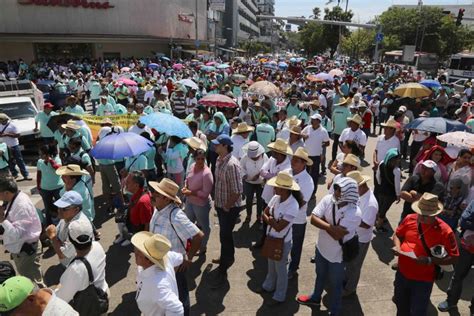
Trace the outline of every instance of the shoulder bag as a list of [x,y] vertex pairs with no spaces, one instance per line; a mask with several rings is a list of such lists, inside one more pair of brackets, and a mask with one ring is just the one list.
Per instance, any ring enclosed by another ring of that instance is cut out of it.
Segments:
[[[291,229],[291,226],[287,232],[282,238],[278,238],[269,236],[269,232],[271,231],[272,227],[268,225],[269,227],[261,251],[262,256],[268,259],[276,261],[281,261],[283,255],[284,241]],[[272,209],[272,216],[274,216],[273,207]]]
[[[358,256],[359,252],[359,244],[358,235],[356,234],[355,233],[354,237],[349,240],[345,242],[342,241],[342,239],[338,240],[338,241],[341,246],[343,253],[343,262],[346,263],[350,262],[356,258]],[[334,225],[338,225],[340,221],[336,224],[335,211],[335,204],[333,204],[332,213],[333,221]]]
[[[424,249],[427,254],[427,256],[433,258],[433,256],[430,249],[426,243],[424,236],[424,234],[422,228],[421,223],[418,223],[418,228],[419,238],[420,238]],[[435,266],[435,280],[439,280],[443,278],[444,274],[444,272],[439,265],[434,264]]]
[[76,257],[71,263],[78,259],[83,262],[86,267],[88,273],[89,281],[89,286],[85,289],[76,293],[73,298],[70,304],[79,314],[81,316],[98,316],[103,314],[107,312],[109,307],[109,299],[107,294],[101,289],[95,287],[93,283],[94,279],[93,276],[92,269],[89,262],[85,258],[81,257]]

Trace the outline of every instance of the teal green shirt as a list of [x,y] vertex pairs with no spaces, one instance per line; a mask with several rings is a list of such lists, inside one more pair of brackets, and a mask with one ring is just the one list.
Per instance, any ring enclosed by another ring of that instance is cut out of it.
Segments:
[[58,145],[58,147],[62,149],[66,148],[65,137],[67,136],[65,136],[61,133],[59,129],[53,133],[53,136]]
[[293,105],[289,104],[286,108],[287,112],[287,117],[290,118],[293,116],[294,116],[298,117],[301,112],[301,111],[298,106],[299,105]]
[[[41,180],[40,185],[41,189],[46,190],[56,190],[64,186],[64,184],[60,176],[56,174],[56,170],[52,167],[50,163],[45,163],[43,159],[39,159],[37,163],[37,168],[41,173]],[[53,159],[57,164],[61,165],[61,161],[58,155]]]
[[269,124],[265,123],[262,123],[258,124],[255,131],[257,139],[258,142],[265,148],[265,152],[268,152],[269,150],[267,146],[270,143],[275,139],[275,131],[273,127]]
[[153,107],[152,107],[148,105],[148,107],[147,105],[144,109],[144,113],[146,114],[150,114],[154,113],[154,111]]
[[113,105],[109,103],[103,104],[101,102],[97,108],[96,116],[107,116],[115,114],[115,109]]
[[97,162],[101,165],[111,165],[115,163],[115,160],[107,159],[97,159]]
[[67,106],[64,110],[64,112],[72,114],[84,114],[85,112],[83,108],[79,105],[78,106],[77,104],[72,107],[71,106]]
[[8,167],[8,163],[9,159],[8,149],[6,143],[2,142],[0,142],[0,151],[2,152],[0,158],[0,169],[4,169],[4,168]]
[[[80,158],[82,163],[83,164],[87,166],[93,165],[90,157],[89,154],[86,153],[81,149],[75,153],[71,153],[71,156],[78,159]],[[82,153],[82,158],[81,156]]]
[[90,149],[91,148],[90,144],[84,136],[78,131],[76,131],[76,133],[70,138],[69,136],[65,136],[64,139],[64,143],[65,147],[68,147],[70,139],[73,138],[80,138],[82,143],[82,149],[86,150],[86,151]]
[[89,147],[90,148],[92,144],[92,136],[88,129],[84,126],[83,126],[77,131],[87,140]]
[[[90,192],[91,192],[84,180],[81,179],[73,188],[73,191],[75,191],[80,194],[83,199],[82,210],[83,213],[88,217],[90,221],[94,221],[93,220],[95,216],[94,200]],[[65,192],[65,188],[63,188],[60,193],[61,197]]]
[[54,136],[52,131],[47,125],[51,117],[57,115],[57,113],[56,112],[52,112],[48,115],[44,112],[42,111],[37,114],[35,118],[35,122],[39,123],[40,136],[43,137],[52,137]]
[[126,114],[127,112],[127,108],[121,104],[120,103],[116,103],[114,107],[115,109],[115,114],[117,115]]
[[125,158],[125,169],[129,172],[146,170],[148,169],[148,165],[146,156],[144,154],[140,154],[140,155]]
[[153,170],[156,168],[155,163],[156,149],[157,148],[153,147],[152,148],[144,153],[145,156],[147,160],[147,170]]
[[351,114],[349,109],[345,106],[335,106],[333,109],[332,115],[333,127],[334,125],[333,133],[337,135],[341,135],[342,131],[347,127],[347,118],[351,117]]

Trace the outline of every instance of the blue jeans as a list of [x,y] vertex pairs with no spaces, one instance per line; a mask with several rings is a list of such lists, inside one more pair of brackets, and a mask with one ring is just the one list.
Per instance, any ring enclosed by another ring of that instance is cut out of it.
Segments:
[[288,274],[286,265],[289,253],[292,246],[291,242],[285,242],[283,246],[283,253],[281,261],[275,261],[268,258],[268,269],[267,274],[265,280],[262,285],[262,288],[269,292],[274,291],[273,298],[275,301],[284,302],[286,298],[286,294],[288,285]]
[[394,286],[394,302],[397,307],[397,316],[423,316],[427,314],[427,311],[433,286],[433,282],[429,282],[410,280],[406,278],[399,272],[397,272],[395,277]]
[[315,264],[316,270],[316,280],[313,294],[311,296],[311,300],[318,302],[321,302],[322,294],[327,282],[328,278],[330,283],[331,295],[330,306],[329,311],[335,315],[339,315],[342,307],[342,300],[343,284],[345,275],[343,263],[331,263],[323,257],[316,248]]
[[301,257],[306,227],[306,223],[302,224],[292,224],[292,238],[293,244],[291,250],[291,261],[287,270],[295,272],[299,269],[299,265]]
[[236,224],[237,219],[239,215],[239,207],[234,207],[227,211],[221,208],[216,208],[220,228],[219,235],[220,242],[221,246],[221,250],[219,270],[222,272],[227,272],[227,269],[231,266],[235,259],[235,252],[233,236],[233,231]]
[[185,207],[185,212],[190,221],[194,223],[197,222],[197,225],[200,227],[204,234],[203,240],[202,240],[200,249],[202,250],[206,249],[210,234],[211,230],[210,225],[209,215],[210,207],[210,202],[203,206],[196,205],[191,203],[187,201]]
[[17,164],[23,177],[28,177],[29,174],[27,170],[26,171],[26,166],[23,159],[19,145],[17,145],[9,148],[11,153],[9,163],[10,172],[14,177],[18,175],[18,171],[16,170],[16,166]]

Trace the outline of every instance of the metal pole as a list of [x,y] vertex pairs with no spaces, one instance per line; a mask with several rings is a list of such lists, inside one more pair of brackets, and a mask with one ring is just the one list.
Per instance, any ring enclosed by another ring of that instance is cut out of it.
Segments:
[[217,57],[217,26],[218,20],[214,20],[214,58],[216,61]]
[[273,56],[273,19],[271,19],[270,22],[270,51]]
[[382,27],[381,24],[377,30],[376,37],[376,42],[374,54],[373,60],[374,58],[374,62],[378,62],[379,58],[379,41],[377,39],[377,34],[381,33],[382,31]]
[[197,58],[198,54],[198,44],[197,46],[198,40],[198,0],[195,0],[195,58]]

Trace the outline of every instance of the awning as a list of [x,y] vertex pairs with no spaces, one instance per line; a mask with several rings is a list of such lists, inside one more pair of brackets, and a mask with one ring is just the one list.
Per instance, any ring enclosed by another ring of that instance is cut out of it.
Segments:
[[231,53],[235,53],[235,51],[233,50],[221,47],[218,47],[216,48],[222,51]]
[[[213,52],[212,52],[205,50],[198,50],[197,53],[199,55],[213,55]],[[196,50],[183,50],[185,49],[182,50],[180,51],[186,53],[191,54],[196,54]]]

